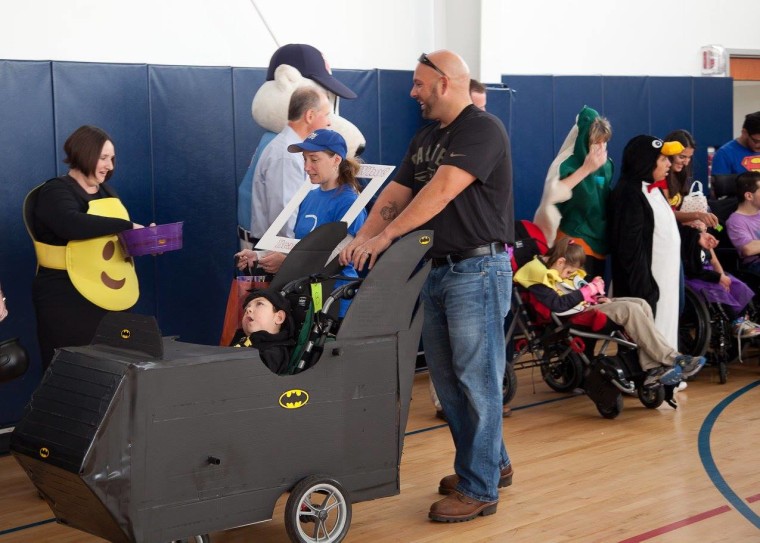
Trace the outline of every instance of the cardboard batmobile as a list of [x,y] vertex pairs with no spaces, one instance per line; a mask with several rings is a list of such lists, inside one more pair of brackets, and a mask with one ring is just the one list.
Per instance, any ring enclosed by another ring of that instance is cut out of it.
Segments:
[[[399,494],[399,470],[422,320],[417,298],[430,266],[418,266],[431,244],[431,231],[413,232],[390,247],[363,281],[334,339],[325,343],[320,360],[308,370],[292,375],[275,375],[261,362],[256,349],[204,346],[161,337],[153,318],[114,312],[102,324],[91,346],[60,349],[11,437],[13,454],[52,509],[58,522],[115,542],[163,543],[186,538],[207,541],[205,534],[271,519],[277,498],[289,491],[285,526],[292,541],[341,541],[350,526],[351,503]],[[272,286],[279,288],[294,278],[324,271],[324,264],[346,233],[345,222],[323,225],[301,241],[287,257]]]

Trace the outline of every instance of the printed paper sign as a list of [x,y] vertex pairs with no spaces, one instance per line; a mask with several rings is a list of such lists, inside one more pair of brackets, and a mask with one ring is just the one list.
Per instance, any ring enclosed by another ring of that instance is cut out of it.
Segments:
[[[280,214],[265,233],[255,247],[256,250],[276,251],[288,254],[299,240],[276,235],[296,211],[313,186],[310,181],[306,181],[299,189]],[[357,199],[340,220],[349,224],[351,224],[393,171],[394,167],[386,165],[362,164],[357,177],[370,180]],[[349,235],[340,243],[328,261],[332,259],[344,246],[348,244],[353,237]]]

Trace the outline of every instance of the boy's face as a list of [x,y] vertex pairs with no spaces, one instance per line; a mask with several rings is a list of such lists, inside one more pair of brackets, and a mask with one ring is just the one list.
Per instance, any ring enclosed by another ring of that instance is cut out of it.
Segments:
[[250,301],[245,308],[242,323],[242,327],[247,336],[257,331],[264,331],[273,334],[278,333],[285,318],[285,312],[281,310],[276,310],[271,302],[263,297],[258,297]]
[[755,189],[752,193],[749,192],[745,193],[745,200],[750,202],[751,206],[756,209],[760,210],[760,181],[755,182]]

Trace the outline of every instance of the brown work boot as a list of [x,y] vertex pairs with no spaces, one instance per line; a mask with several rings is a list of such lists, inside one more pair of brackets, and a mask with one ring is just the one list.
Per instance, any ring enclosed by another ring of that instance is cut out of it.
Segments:
[[[440,482],[438,492],[442,495],[448,495],[455,491],[459,481],[459,476],[455,474],[444,477]],[[512,485],[513,471],[511,464],[501,470],[500,476],[498,484],[498,488],[502,488]]]
[[434,521],[443,522],[462,522],[471,520],[480,515],[485,516],[493,514],[496,512],[498,501],[490,502],[483,502],[466,496],[457,491],[454,491],[442,499],[434,503],[431,507],[429,514],[429,518]]

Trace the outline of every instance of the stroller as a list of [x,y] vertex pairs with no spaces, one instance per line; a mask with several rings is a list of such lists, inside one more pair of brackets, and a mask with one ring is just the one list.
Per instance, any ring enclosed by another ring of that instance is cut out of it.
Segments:
[[[606,418],[615,419],[623,410],[623,394],[637,395],[644,407],[655,409],[665,401],[676,408],[673,396],[674,387],[660,384],[644,387],[646,374],[640,367],[636,344],[627,337],[621,327],[608,320],[603,328],[593,331],[589,320],[590,314],[582,313],[566,319],[560,318],[534,299],[529,291],[518,285],[513,286],[512,320],[507,331],[507,342],[514,352],[508,359],[513,370],[538,367],[546,384],[557,392],[569,392],[576,389],[583,389],[596,406],[599,413]],[[516,221],[516,238],[512,262],[514,272],[535,256],[544,254],[548,249],[544,236],[535,224],[526,221]],[[516,387],[516,379],[508,384]],[[512,390],[508,396],[513,397],[516,391]],[[614,344],[616,351],[613,355],[611,348]]]

